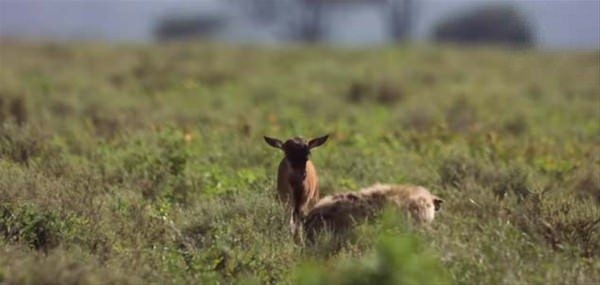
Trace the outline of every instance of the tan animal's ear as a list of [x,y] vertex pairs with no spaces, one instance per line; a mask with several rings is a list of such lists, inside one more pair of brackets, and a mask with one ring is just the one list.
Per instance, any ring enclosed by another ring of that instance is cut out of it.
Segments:
[[266,143],[275,148],[277,148],[281,149],[283,142],[281,140],[265,136],[264,137],[264,141],[265,139]]
[[435,211],[439,211],[441,208],[441,204],[445,201],[437,197],[433,197],[435,198],[433,199],[434,207]]
[[320,137],[310,140],[308,144],[310,149],[315,148],[323,144],[327,141],[329,135],[325,135],[325,136]]

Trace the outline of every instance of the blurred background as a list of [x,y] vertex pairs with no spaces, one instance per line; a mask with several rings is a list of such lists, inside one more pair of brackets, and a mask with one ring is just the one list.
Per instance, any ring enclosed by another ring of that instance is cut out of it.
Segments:
[[133,1],[103,0],[75,1],[53,0],[0,0],[0,37],[5,38],[19,38],[53,40],[129,42],[144,42],[207,39],[214,41],[276,45],[301,42],[324,43],[339,46],[362,46],[385,45],[402,41],[432,42],[445,41],[469,43],[500,43],[533,46],[545,49],[591,50],[600,48],[600,0],[576,0],[566,1],[550,0],[528,1],[488,0],[469,1],[461,0],[277,0],[231,0],[165,1],[155,0]]

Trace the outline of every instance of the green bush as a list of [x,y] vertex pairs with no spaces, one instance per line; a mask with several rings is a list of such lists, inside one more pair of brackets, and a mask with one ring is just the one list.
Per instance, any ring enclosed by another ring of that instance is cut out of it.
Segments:
[[[346,50],[318,47],[244,48],[208,43],[171,43],[163,45],[44,44],[1,41],[0,87],[0,284],[291,284],[298,282],[401,282],[475,284],[599,284],[598,239],[598,149],[599,52],[540,53],[532,50],[504,50],[495,48],[411,47]],[[376,182],[421,184],[446,201],[431,225],[419,227],[377,220],[359,225],[343,237],[323,234],[316,245],[302,248],[290,237],[288,212],[276,200],[275,179],[282,153],[266,145],[261,136],[291,137],[299,135],[309,137],[330,133],[330,141],[310,155],[318,170],[321,195],[358,189]]]
[[383,226],[376,227],[377,231],[371,233],[378,237],[373,250],[357,260],[349,257],[336,257],[327,261],[325,266],[318,262],[309,263],[302,266],[296,274],[297,284],[450,284],[447,274],[439,260],[418,237],[411,233],[404,232],[397,226],[402,224],[398,218],[392,218],[393,211],[389,211],[384,217]]
[[68,218],[61,217],[55,213],[48,211],[41,211],[32,205],[24,205],[19,207],[2,204],[0,207],[0,231],[6,240],[12,242],[19,242],[39,250],[47,250],[55,247],[59,245],[63,237],[69,235],[72,229],[72,225]]
[[451,186],[460,190],[465,187],[470,183],[475,183],[482,187],[491,189],[498,197],[503,198],[509,193],[514,194],[521,198],[525,197],[531,193],[532,187],[530,184],[528,170],[520,165],[507,165],[503,163],[492,163],[486,158],[474,159],[463,154],[453,154],[443,160],[440,165],[438,171],[443,185]]

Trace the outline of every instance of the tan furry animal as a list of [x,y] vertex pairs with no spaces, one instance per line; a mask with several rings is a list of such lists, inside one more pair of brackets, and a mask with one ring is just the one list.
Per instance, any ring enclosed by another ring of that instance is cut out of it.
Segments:
[[443,200],[432,194],[425,188],[420,186],[408,185],[376,184],[369,187],[364,188],[357,192],[351,192],[327,196],[320,200],[313,208],[304,219],[304,229],[309,240],[314,240],[314,234],[324,229],[328,229],[335,233],[349,229],[361,221],[376,215],[387,205],[392,205],[406,212],[418,223],[428,223],[434,220],[435,212],[440,210]]
[[318,178],[316,170],[312,162],[309,160],[310,150],[324,144],[328,138],[328,135],[308,140],[297,137],[285,141],[285,143],[278,139],[268,137],[264,137],[265,141],[271,146],[283,150],[285,155],[279,164],[277,180],[277,190],[280,201],[286,203],[291,212],[290,226],[293,234],[296,235],[298,229],[301,225],[301,219],[319,200]]

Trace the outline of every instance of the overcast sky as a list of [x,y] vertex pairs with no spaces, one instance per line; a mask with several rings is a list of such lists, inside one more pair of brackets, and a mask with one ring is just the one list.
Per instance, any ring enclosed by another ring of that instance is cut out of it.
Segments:
[[[180,11],[194,11],[206,13],[223,13],[223,0],[180,1],[154,0],[122,1],[108,0],[66,1],[62,0],[0,0],[0,35],[39,37],[66,39],[81,39],[123,41],[152,41],[152,30],[158,19],[165,14]],[[458,11],[488,2],[513,2],[523,10],[538,33],[537,38],[539,45],[546,48],[569,48],[600,49],[600,0],[524,0],[520,1],[500,0],[479,0],[475,1],[459,0],[420,0],[414,34],[418,39],[425,39],[435,24],[440,20]],[[370,27],[368,25],[355,25],[360,26]]]

